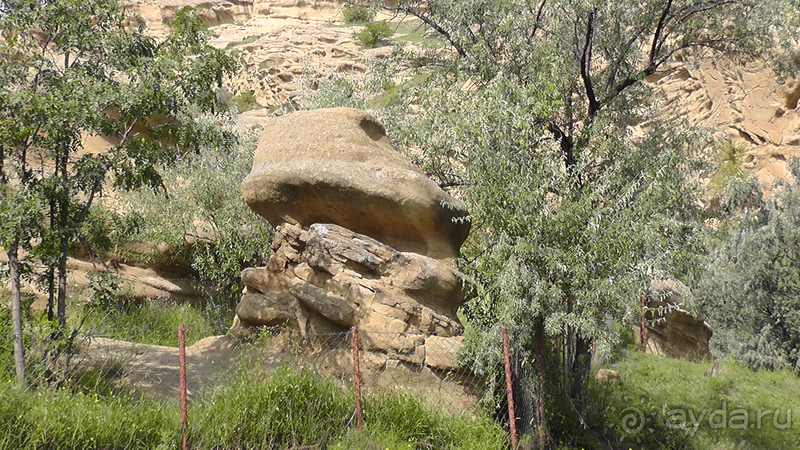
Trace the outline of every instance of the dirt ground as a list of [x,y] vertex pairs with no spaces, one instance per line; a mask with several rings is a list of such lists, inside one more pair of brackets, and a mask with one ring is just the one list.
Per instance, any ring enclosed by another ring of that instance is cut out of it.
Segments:
[[[307,368],[337,380],[344,386],[353,386],[353,366],[352,351],[347,343],[299,343],[294,339],[279,335],[260,340],[258,344],[246,344],[227,336],[214,336],[205,338],[186,348],[187,388],[190,397],[225,386],[240,364],[257,367],[267,375],[283,365],[290,365],[298,369]],[[380,352],[360,352],[360,365],[363,395],[368,395],[389,390],[412,394],[453,414],[474,412],[481,390],[482,380],[466,371],[435,371],[428,367],[392,359]],[[113,378],[118,387],[156,398],[179,398],[179,360],[177,348],[142,344],[105,338],[96,337],[88,339],[81,349],[82,367],[95,369]]]

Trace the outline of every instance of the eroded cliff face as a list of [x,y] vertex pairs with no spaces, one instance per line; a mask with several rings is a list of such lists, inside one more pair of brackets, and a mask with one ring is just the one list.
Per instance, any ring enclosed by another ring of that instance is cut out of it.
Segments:
[[789,176],[787,160],[800,155],[800,112],[797,107],[800,96],[800,83],[797,79],[779,77],[767,61],[755,61],[741,64],[723,55],[690,55],[686,54],[668,70],[648,76],[646,82],[655,88],[654,103],[660,116],[706,128],[715,139],[729,141],[743,149],[741,157],[741,167],[767,185],[776,179]]

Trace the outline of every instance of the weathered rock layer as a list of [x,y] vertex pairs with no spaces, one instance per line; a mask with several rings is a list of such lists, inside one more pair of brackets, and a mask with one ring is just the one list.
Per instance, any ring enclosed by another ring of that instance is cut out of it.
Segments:
[[254,156],[253,168],[242,184],[243,197],[250,207],[274,226],[285,222],[309,226],[315,223],[333,223],[378,240],[399,250],[413,252],[439,259],[454,258],[470,230],[464,205],[450,196],[392,147],[382,126],[367,113],[349,108],[330,109],[298,112],[268,121],[264,129]]
[[653,280],[650,286],[650,298],[648,302],[645,317],[647,324],[647,331],[644,348],[647,353],[677,359],[682,359],[699,362],[705,360],[711,360],[712,356],[709,349],[709,341],[712,335],[712,331],[709,325],[703,321],[702,317],[696,317],[686,310],[679,307],[691,294],[688,288],[677,280]]

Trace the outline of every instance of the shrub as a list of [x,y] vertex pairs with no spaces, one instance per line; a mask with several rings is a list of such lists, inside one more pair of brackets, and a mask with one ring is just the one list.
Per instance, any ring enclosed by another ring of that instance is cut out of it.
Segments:
[[[800,372],[800,259],[800,235],[796,231],[800,225],[800,186],[796,182],[778,181],[773,187],[770,199],[761,200],[761,186],[752,181],[732,178],[724,185],[727,191],[721,202],[733,215],[733,231],[718,249],[711,254],[702,278],[695,289],[695,295],[700,301],[707,319],[715,332],[712,338],[712,352],[718,356],[732,356],[754,368],[778,369],[788,367]],[[800,169],[796,161],[790,164],[795,180],[800,176]]]
[[371,21],[377,13],[370,8],[365,6],[346,6],[342,11],[344,23],[346,24],[363,23]]
[[195,286],[203,295],[200,307],[206,315],[220,326],[228,326],[232,309],[240,298],[243,287],[239,275],[244,268],[264,266],[269,255],[272,230],[268,222],[253,212],[242,200],[240,186],[251,167],[255,141],[253,136],[244,140],[229,152],[223,152],[216,149],[203,149],[197,154],[186,154],[178,165],[167,171],[164,177],[167,195],[150,191],[133,193],[127,199],[131,211],[141,211],[139,231],[128,236],[131,241],[164,243],[171,249],[167,254],[147,255],[148,260],[190,266],[195,276]]
[[258,102],[255,97],[254,92],[250,90],[247,90],[240,93],[235,99],[235,103],[237,112],[241,113],[249,110],[261,108],[262,107]]
[[372,22],[366,25],[363,30],[354,34],[354,37],[358,39],[365,48],[374,48],[386,38],[392,35],[393,32],[385,21],[380,21],[378,22]]

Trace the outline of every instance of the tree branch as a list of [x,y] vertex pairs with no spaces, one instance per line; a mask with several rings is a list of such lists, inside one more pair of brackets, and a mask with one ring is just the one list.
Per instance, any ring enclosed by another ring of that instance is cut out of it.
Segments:
[[542,14],[545,5],[547,0],[543,0],[539,6],[534,24],[534,25],[528,38],[530,43],[532,41],[539,28]]
[[455,49],[461,57],[466,57],[467,54],[463,48],[454,41],[451,34],[432,19],[424,14],[416,7],[409,5],[404,5],[403,2],[398,2],[396,9],[388,6],[383,6],[384,9],[390,10],[397,10],[405,12],[414,16],[421,20],[432,28],[446,39]]
[[594,9],[588,14],[584,44],[580,61],[581,77],[583,81],[589,105],[588,110],[588,116],[594,116],[600,110],[601,106],[596,97],[590,75],[591,56],[593,35],[593,22],[596,9]]
[[655,60],[657,53],[660,49],[659,41],[672,4],[672,0],[668,0],[666,5],[659,19],[656,29],[654,33],[650,51],[649,56],[649,61],[651,67]]

